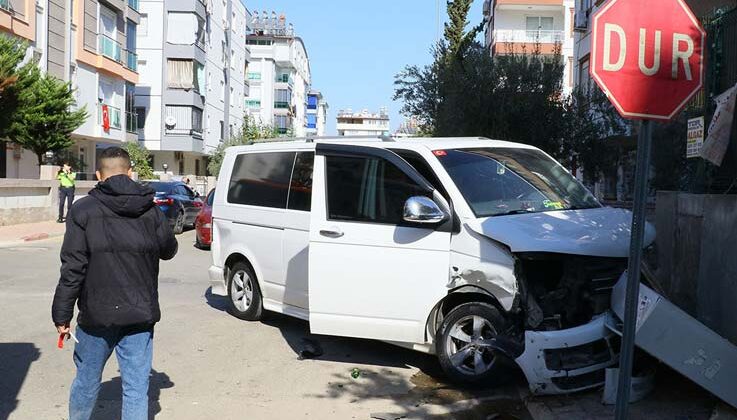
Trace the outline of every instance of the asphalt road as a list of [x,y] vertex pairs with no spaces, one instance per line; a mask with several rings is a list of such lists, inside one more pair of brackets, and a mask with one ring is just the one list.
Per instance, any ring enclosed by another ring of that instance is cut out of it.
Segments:
[[[150,397],[151,416],[160,419],[368,419],[372,413],[396,413],[412,418],[496,418],[530,418],[519,396],[525,384],[517,377],[509,387],[497,389],[461,389],[444,383],[436,360],[432,357],[376,341],[310,335],[308,323],[274,314],[262,322],[245,322],[225,313],[225,299],[209,295],[206,269],[210,263],[209,253],[193,247],[194,231],[179,236],[180,251],[173,261],[162,263],[160,281],[162,320],[156,327]],[[57,350],[55,331],[50,318],[50,306],[59,273],[59,252],[61,238],[0,250],[0,419],[66,419],[68,392],[73,377],[72,344]],[[120,417],[120,380],[116,359],[112,357],[106,368],[94,418],[107,420]],[[325,353],[317,359],[299,360],[297,355],[304,347],[304,339],[315,340]],[[361,369],[361,376],[354,380],[350,374],[353,368]]]

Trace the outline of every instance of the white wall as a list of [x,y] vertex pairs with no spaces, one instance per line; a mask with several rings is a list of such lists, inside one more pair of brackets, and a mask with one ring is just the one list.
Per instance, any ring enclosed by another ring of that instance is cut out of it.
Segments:
[[564,15],[561,11],[535,10],[522,11],[516,10],[497,10],[494,23],[496,30],[506,30],[510,29],[515,30],[526,30],[526,18],[530,16],[553,17],[553,30],[563,30],[565,24]]
[[38,179],[39,175],[39,169],[36,155],[32,152],[21,148],[21,154],[19,159],[16,159],[11,143],[7,143],[6,174],[6,178],[15,178]]

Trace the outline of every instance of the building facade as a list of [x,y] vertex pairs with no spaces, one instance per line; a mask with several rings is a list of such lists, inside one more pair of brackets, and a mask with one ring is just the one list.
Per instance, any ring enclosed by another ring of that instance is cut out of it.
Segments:
[[[66,153],[71,157],[81,179],[93,179],[97,149],[136,140],[136,118],[133,107],[133,99],[138,78],[136,33],[140,20],[138,0],[80,0],[47,0],[43,1],[9,0],[0,3],[0,31],[30,43],[29,56],[37,60],[41,69],[62,80],[70,82],[75,90],[76,107],[86,107],[88,118],[72,135],[75,143]],[[39,171],[34,154],[9,143],[3,147],[5,166],[0,169],[0,176],[19,178],[38,178]]]
[[140,81],[135,99],[135,105],[138,118],[138,131],[140,143],[152,152],[154,173],[165,172],[180,175],[190,174],[206,175],[206,156],[241,125],[243,114],[244,97],[247,92],[245,70],[249,57],[245,42],[246,9],[240,1],[230,0],[142,0],[141,4],[142,24],[138,32]]
[[569,94],[574,86],[574,23],[575,7],[574,0],[485,0],[483,7],[485,44],[492,55],[519,53],[526,51],[531,52],[538,44],[541,53],[546,55],[561,54],[564,65],[563,90],[565,94]]
[[360,112],[354,112],[350,109],[338,111],[337,118],[337,130],[339,136],[389,136],[390,122],[388,113],[386,108],[381,108],[378,113],[372,113],[365,109]]
[[321,92],[312,90],[308,93],[307,108],[306,134],[309,136],[316,136],[320,137],[325,136],[328,109],[329,107],[327,103],[324,99]]
[[307,133],[307,101],[311,86],[311,74],[308,54],[302,39],[296,36],[292,24],[287,25],[285,15],[277,16],[275,12],[269,14],[265,11],[260,14],[254,11],[248,30],[246,41],[251,53],[251,60],[249,64],[247,78],[250,85],[249,94],[246,100],[247,113],[260,123],[273,126],[282,135],[291,135],[303,138]]

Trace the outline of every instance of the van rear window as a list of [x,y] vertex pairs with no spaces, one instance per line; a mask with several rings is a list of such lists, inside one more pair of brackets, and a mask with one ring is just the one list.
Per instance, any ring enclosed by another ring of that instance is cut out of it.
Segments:
[[291,174],[296,152],[270,152],[268,153],[255,153],[241,154],[236,157],[230,180],[227,198],[228,203],[277,208],[286,208]]

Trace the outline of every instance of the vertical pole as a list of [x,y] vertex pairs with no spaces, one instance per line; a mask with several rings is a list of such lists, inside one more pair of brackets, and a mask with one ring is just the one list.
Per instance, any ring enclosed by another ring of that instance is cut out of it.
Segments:
[[644,119],[641,124],[638,137],[635,188],[628,268],[623,329],[623,335],[620,352],[619,374],[615,412],[615,420],[626,420],[628,415],[635,335],[635,331],[639,293],[640,267],[645,224],[645,209],[649,169],[650,154],[652,138],[652,122]]

